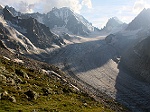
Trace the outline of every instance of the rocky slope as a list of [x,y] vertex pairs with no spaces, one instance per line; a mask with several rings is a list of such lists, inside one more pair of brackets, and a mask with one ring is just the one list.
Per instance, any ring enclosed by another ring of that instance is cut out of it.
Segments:
[[146,29],[150,27],[150,23],[149,25],[150,21],[150,18],[149,20],[150,16],[150,9],[144,9],[139,13],[141,14],[138,14],[136,18],[130,23],[126,29],[127,30],[135,30],[142,29]]
[[11,27],[15,28],[17,30],[25,36],[37,47],[44,49],[52,47],[53,44],[55,44],[59,46],[63,45],[64,44],[65,44],[62,38],[52,33],[49,28],[42,24],[37,21],[37,20],[30,17],[31,18],[25,19],[20,18],[17,16],[15,17],[6,6],[3,10],[3,15],[5,20],[7,20],[7,21]]
[[23,35],[15,29],[11,27],[8,25],[7,24],[7,23],[1,16],[0,21],[0,38],[1,46],[2,46],[9,49],[10,51],[20,53],[22,54],[27,53],[37,53],[38,51],[42,51],[41,50],[35,47],[28,38]]
[[100,111],[111,112],[115,111],[126,112],[127,110],[123,107],[114,101],[110,98],[105,99],[104,96],[98,103],[96,100],[91,97],[93,95],[88,95],[81,86],[77,87],[78,86],[74,86],[75,82],[73,79],[71,79],[66,75],[57,67],[30,59],[20,56],[19,57],[5,49],[1,47],[0,48],[0,101],[1,99],[0,107],[0,111],[4,112],[9,111],[39,111],[43,112],[54,111],[59,111],[63,112],[70,111],[87,112]]
[[146,37],[148,38],[142,40],[142,41],[138,43],[134,46],[128,49],[123,55],[121,60],[121,64],[123,64],[127,69],[128,70],[133,73],[133,76],[139,79],[142,79],[144,81],[150,82],[150,69],[149,71],[150,65],[150,54],[149,50],[150,44],[149,45],[150,41],[150,37]]

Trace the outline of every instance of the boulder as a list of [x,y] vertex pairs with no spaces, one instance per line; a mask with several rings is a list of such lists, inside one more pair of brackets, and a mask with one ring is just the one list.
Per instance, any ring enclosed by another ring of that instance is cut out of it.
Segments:
[[5,76],[1,74],[0,75],[0,82],[1,84],[5,84],[6,82],[7,81]]
[[16,84],[14,78],[13,80],[10,76],[8,79],[7,77],[7,84],[13,86]]
[[16,103],[16,98],[13,96],[9,96],[9,98],[8,98],[11,102]]
[[6,91],[2,92],[0,95],[0,99],[5,100],[7,100],[9,96],[8,92]]
[[107,44],[111,43],[113,39],[115,36],[114,34],[112,34],[108,35],[105,39],[105,40]]

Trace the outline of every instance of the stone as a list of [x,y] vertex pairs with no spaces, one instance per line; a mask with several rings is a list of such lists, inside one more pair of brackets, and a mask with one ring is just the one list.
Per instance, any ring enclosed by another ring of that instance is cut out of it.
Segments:
[[7,84],[13,86],[16,84],[14,78],[13,80],[10,76],[8,79],[7,77]]
[[9,96],[9,95],[7,91],[3,91],[5,92],[1,93],[0,97],[2,98],[0,99],[7,100]]
[[2,94],[2,98],[4,96],[8,96],[8,92],[6,91],[5,90]]
[[2,93],[0,93],[0,101],[2,98]]
[[13,96],[9,96],[9,98],[8,98],[11,102],[16,103],[16,98]]
[[0,82],[1,84],[5,84],[6,82],[7,81],[5,76],[1,74],[0,75]]
[[87,103],[82,104],[86,107],[88,106]]

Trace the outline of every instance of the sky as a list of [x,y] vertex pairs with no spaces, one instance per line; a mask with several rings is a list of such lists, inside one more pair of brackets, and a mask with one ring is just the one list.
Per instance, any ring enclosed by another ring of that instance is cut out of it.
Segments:
[[20,0],[4,0],[0,0],[0,4],[4,6],[7,5],[14,7],[16,10],[25,13],[30,13],[35,12],[46,13],[50,11],[53,7],[61,8],[62,7],[68,7],[75,11],[75,12],[80,14],[83,16],[96,27],[101,28],[103,28],[107,22],[109,18],[113,17],[117,17],[122,21],[126,23],[128,23],[132,21],[144,8],[150,8],[150,0],[24,0],[26,1]]

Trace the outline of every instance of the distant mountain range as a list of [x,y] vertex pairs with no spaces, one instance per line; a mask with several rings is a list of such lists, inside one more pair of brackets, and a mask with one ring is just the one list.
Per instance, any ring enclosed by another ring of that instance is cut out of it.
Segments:
[[67,30],[67,31],[73,34],[78,35],[82,35],[86,36],[90,33],[95,31],[98,28],[96,28],[82,16],[76,13],[70,9],[66,7],[60,8],[61,9],[54,8],[46,14],[35,13],[27,14],[22,14],[21,12],[17,12],[14,8],[7,6],[5,7],[15,16],[16,16],[26,19],[31,17],[35,19],[39,22],[43,24],[44,24],[51,29],[56,28],[54,29],[59,28],[60,28],[64,30],[68,29]]
[[119,51],[121,56],[120,64],[124,66],[124,68],[132,73],[132,75],[140,79],[150,82],[149,73],[150,75],[150,69],[149,71],[150,63],[150,54],[149,50],[150,46],[150,9],[143,9],[127,26],[123,31],[115,33],[115,34],[107,36],[106,41],[108,43],[110,43],[118,49],[118,53]]

